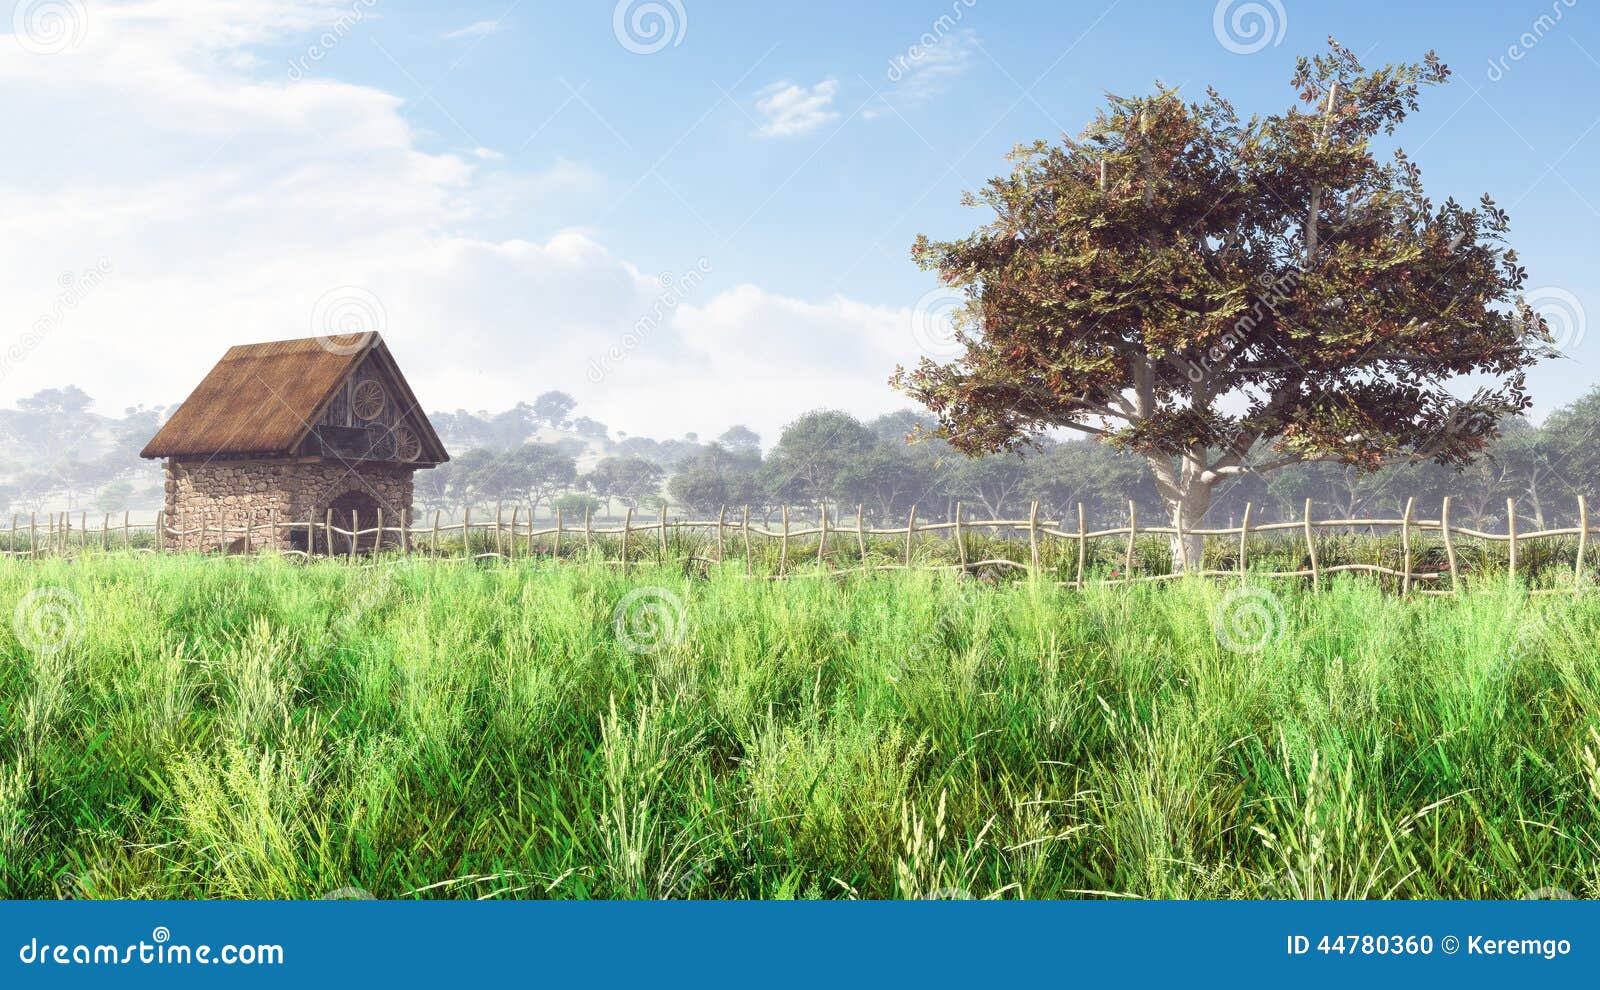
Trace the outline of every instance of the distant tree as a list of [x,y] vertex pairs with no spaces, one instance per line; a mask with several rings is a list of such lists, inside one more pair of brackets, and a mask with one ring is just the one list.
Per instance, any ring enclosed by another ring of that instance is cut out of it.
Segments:
[[1562,496],[1575,501],[1580,494],[1589,499],[1596,509],[1600,507],[1600,467],[1600,385],[1574,402],[1551,413],[1540,430],[1544,440],[1543,456],[1558,471]]
[[902,439],[879,441],[844,465],[838,479],[839,495],[844,501],[867,505],[875,521],[886,522],[903,519],[913,505],[934,490],[935,471],[932,459],[915,453]]
[[588,494],[577,492],[568,492],[555,497],[551,502],[551,508],[560,510],[566,520],[581,519],[587,514],[598,514],[604,505],[600,500]]
[[1050,446],[1027,462],[1027,475],[1020,489],[1022,497],[1039,501],[1044,518],[1063,520],[1075,517],[1077,503],[1083,502],[1087,516],[1097,519],[1119,520],[1127,516],[1127,503],[1132,500],[1144,520],[1159,519],[1162,507],[1146,468],[1138,458],[1090,441],[1072,440]]
[[636,510],[641,504],[640,500],[658,490],[663,472],[661,468],[651,462],[639,457],[608,457],[599,461],[583,479],[584,487],[604,499],[615,499]]
[[571,455],[550,444],[528,443],[506,455],[504,459],[506,470],[521,497],[528,505],[530,514],[537,514],[540,506],[550,499],[571,488],[576,478],[576,462]]
[[131,483],[124,481],[114,481],[102,487],[95,495],[93,501],[93,507],[103,512],[116,512],[130,509],[130,499],[135,488]]
[[735,454],[714,443],[696,457],[682,465],[668,480],[667,489],[674,501],[696,512],[711,513],[722,507],[747,505],[760,499],[753,467],[759,463],[759,455]]
[[452,476],[457,468],[458,462],[452,461],[432,469],[417,472],[414,478],[413,499],[425,512],[444,508],[448,503]]
[[906,438],[914,434],[932,432],[937,426],[937,421],[915,411],[907,409],[881,415],[867,424],[868,428],[879,440],[904,442]]
[[572,420],[572,429],[583,439],[604,441],[608,439],[608,428],[602,423],[589,417],[581,416]]
[[[1451,199],[1436,205],[1423,193],[1418,168],[1402,153],[1381,164],[1374,145],[1418,108],[1421,88],[1444,82],[1449,72],[1431,52],[1420,62],[1366,71],[1353,54],[1334,43],[1327,54],[1300,60],[1292,83],[1305,107],[1245,120],[1215,91],[1204,103],[1184,103],[1172,89],[1135,99],[1114,97],[1079,139],[1018,148],[1012,174],[992,180],[975,201],[996,218],[962,241],[916,243],[917,258],[970,299],[958,325],[965,355],[944,366],[929,360],[893,380],[938,416],[941,434],[966,453],[1021,449],[1052,426],[1076,429],[1143,456],[1171,517],[1192,531],[1207,514],[1218,488],[1235,478],[1309,461],[1332,461],[1370,470],[1406,460],[1466,464],[1488,447],[1500,417],[1526,409],[1525,370],[1551,351],[1549,327],[1519,294],[1528,276],[1505,243],[1510,220],[1487,196],[1472,210]],[[1174,564],[1198,556],[1197,538],[1173,549]],[[1476,392],[1461,400],[1451,388],[1475,380]]]
[[565,424],[576,405],[576,400],[567,393],[559,391],[549,391],[537,396],[532,406],[532,413],[536,418],[552,427],[560,427]]
[[766,465],[767,487],[781,498],[797,493],[806,503],[818,505],[837,497],[839,476],[848,463],[872,447],[877,440],[860,422],[846,413],[830,410],[808,412],[785,428]]
[[489,444],[497,449],[510,450],[520,446],[533,434],[537,423],[537,416],[533,408],[526,403],[520,402],[510,409],[494,415],[488,419]]
[[725,431],[719,436],[717,441],[723,448],[735,453],[760,455],[760,436],[748,427],[741,425],[734,425]]
[[948,490],[960,501],[977,502],[991,518],[1002,518],[1008,506],[1014,506],[1028,476],[1028,468],[1019,456],[992,456],[966,459],[953,465]]

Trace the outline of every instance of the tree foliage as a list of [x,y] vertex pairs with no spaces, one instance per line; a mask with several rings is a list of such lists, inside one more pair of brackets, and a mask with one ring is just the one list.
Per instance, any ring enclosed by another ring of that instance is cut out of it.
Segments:
[[[1419,169],[1401,150],[1382,160],[1373,146],[1418,108],[1421,91],[1450,75],[1436,57],[1367,71],[1349,51],[1332,42],[1327,53],[1300,61],[1293,80],[1300,106],[1246,120],[1214,89],[1202,102],[1186,102],[1165,86],[1142,98],[1113,97],[1079,138],[1017,148],[1011,174],[993,179],[973,201],[996,217],[968,237],[942,243],[919,237],[914,257],[968,297],[960,329],[961,358],[897,371],[894,382],[937,414],[939,435],[966,454],[1022,449],[1051,427],[1071,427],[1142,457],[1164,504],[1191,524],[1204,514],[1219,483],[1301,462],[1333,462],[1365,471],[1406,460],[1465,465],[1492,443],[1498,421],[1526,409],[1525,370],[1549,351],[1545,322],[1517,295],[1527,276],[1507,242],[1509,218],[1487,195],[1471,209],[1452,199],[1436,204],[1423,191]],[[1457,394],[1469,377],[1480,384],[1464,399]]]

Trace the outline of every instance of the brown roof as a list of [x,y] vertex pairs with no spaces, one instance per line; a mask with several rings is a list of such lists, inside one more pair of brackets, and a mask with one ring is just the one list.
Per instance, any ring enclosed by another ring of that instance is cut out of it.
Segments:
[[331,338],[306,338],[231,347],[143,449],[140,457],[211,456],[222,454],[283,455],[294,452],[344,380],[371,351],[377,351],[399,382],[424,434],[424,444],[436,448],[440,462],[448,457],[377,333]]

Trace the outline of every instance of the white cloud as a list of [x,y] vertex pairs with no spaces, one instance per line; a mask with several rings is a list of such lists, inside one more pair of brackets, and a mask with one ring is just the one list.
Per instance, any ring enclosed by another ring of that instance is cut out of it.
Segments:
[[835,80],[825,80],[811,87],[785,82],[779,82],[766,87],[757,94],[756,109],[763,119],[757,133],[764,137],[785,137],[801,135],[815,130],[837,119],[840,115],[831,108],[839,86]]
[[[105,409],[180,401],[229,344],[312,335],[316,302],[337,286],[359,286],[381,300],[385,334],[427,409],[502,408],[553,387],[573,392],[584,413],[634,434],[669,436],[694,430],[708,436],[743,420],[768,436],[807,407],[832,404],[867,415],[904,405],[883,384],[894,363],[914,356],[909,312],[836,298],[805,302],[746,285],[717,292],[713,269],[596,383],[585,369],[661,304],[660,278],[619,257],[584,229],[569,229],[537,240],[485,234],[495,214],[604,190],[603,178],[585,163],[561,159],[532,173],[470,148],[461,154],[425,151],[394,93],[318,77],[297,82],[246,57],[265,42],[295,50],[297,38],[322,33],[344,4],[227,0],[219,4],[95,4],[93,25],[80,46],[60,55],[37,56],[0,42],[0,102],[12,137],[0,162],[0,210],[9,226],[0,246],[0,353],[24,343],[21,359],[0,360],[0,405],[46,387],[78,383]],[[104,259],[111,271],[94,281],[83,277]]]
[[444,40],[476,39],[486,37],[497,33],[504,29],[504,24],[502,20],[480,20],[446,33],[442,36]]

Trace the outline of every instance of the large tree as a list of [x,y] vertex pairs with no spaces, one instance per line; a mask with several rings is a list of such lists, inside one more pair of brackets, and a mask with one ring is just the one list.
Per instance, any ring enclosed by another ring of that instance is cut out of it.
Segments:
[[[962,240],[916,242],[915,257],[968,297],[958,330],[966,352],[954,362],[898,370],[893,381],[939,416],[939,434],[967,454],[1026,447],[1050,427],[1074,428],[1142,456],[1172,518],[1191,530],[1203,521],[1218,486],[1233,477],[1307,461],[1337,461],[1367,470],[1398,461],[1468,462],[1493,438],[1499,418],[1526,408],[1525,369],[1550,351],[1545,322],[1517,295],[1527,276],[1505,244],[1509,218],[1486,195],[1477,208],[1425,196],[1417,167],[1400,151],[1381,161],[1373,146],[1417,109],[1420,88],[1444,82],[1450,73],[1431,52],[1420,62],[1366,71],[1351,53],[1332,42],[1328,54],[1300,60],[1293,82],[1302,106],[1245,120],[1214,89],[1203,102],[1186,102],[1164,86],[1144,98],[1111,98],[1080,138],[1017,148],[1012,174],[994,179],[970,202],[991,208],[996,218]],[[1475,376],[1477,388],[1461,398],[1465,376]]]

